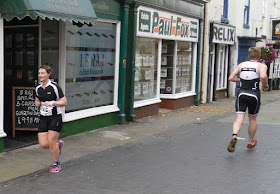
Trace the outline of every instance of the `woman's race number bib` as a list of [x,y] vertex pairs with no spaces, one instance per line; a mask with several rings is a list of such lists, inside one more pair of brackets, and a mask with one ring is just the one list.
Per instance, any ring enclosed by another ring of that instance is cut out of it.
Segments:
[[52,116],[52,112],[53,106],[45,106],[43,102],[42,103],[40,107],[40,114],[43,116]]

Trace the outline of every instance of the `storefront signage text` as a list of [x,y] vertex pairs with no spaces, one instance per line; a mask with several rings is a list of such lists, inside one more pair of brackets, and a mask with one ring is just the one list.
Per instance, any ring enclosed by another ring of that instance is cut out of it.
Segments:
[[212,42],[214,43],[227,44],[233,45],[235,42],[235,29],[234,27],[222,25],[213,23],[211,29]]
[[103,4],[99,3],[92,3],[93,8],[95,9],[99,9],[105,11],[109,11],[109,6],[105,4],[107,2],[103,2]]
[[198,41],[198,27],[199,23],[197,19],[189,18],[177,15],[148,8],[140,6],[138,9],[138,22],[137,35],[140,36],[159,38],[169,39],[173,40]]
[[77,1],[78,0],[47,0],[47,4],[49,9],[52,9],[58,11],[69,12],[80,13],[82,12]]
[[101,54],[90,54],[86,53],[84,54],[80,54],[80,66],[79,71],[80,69],[79,75],[83,76],[94,75],[103,74],[103,67],[105,62],[104,55],[103,53],[101,57]]

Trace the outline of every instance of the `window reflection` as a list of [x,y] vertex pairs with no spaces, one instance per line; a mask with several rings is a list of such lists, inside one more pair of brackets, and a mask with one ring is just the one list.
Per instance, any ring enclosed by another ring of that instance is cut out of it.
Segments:
[[42,29],[42,51],[41,64],[45,64],[50,66],[53,70],[53,72],[50,79],[54,79],[55,82],[58,82],[59,68],[59,22],[55,20],[51,20],[47,19],[42,21],[43,22]]
[[158,44],[158,40],[154,39],[145,38],[139,37],[137,37],[136,47],[136,51],[135,74],[135,87],[134,91],[135,101],[137,101],[149,99],[154,98],[156,97],[157,85],[157,68]]
[[22,48],[23,46],[23,33],[16,33],[15,38],[15,44],[16,48]]
[[114,93],[115,65],[116,31],[116,24],[98,22],[92,26],[84,25],[80,27],[71,23],[66,23],[66,86],[65,93],[68,100],[68,104],[66,108],[66,112],[70,112],[80,110],[109,105],[113,105]]
[[26,38],[27,43],[27,47],[34,47],[35,41],[35,39],[34,34],[31,34],[27,33],[27,40]]

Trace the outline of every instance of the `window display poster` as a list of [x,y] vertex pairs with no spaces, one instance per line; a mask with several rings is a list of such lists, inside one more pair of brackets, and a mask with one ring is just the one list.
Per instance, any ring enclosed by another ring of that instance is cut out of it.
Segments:
[[153,74],[151,68],[150,70],[146,70],[145,73],[145,80],[152,80],[152,78]]
[[149,84],[147,83],[143,83],[142,86],[142,94],[144,95],[149,93]]
[[167,77],[167,68],[162,68],[161,71],[161,77]]
[[134,88],[135,92],[135,96],[137,96],[141,94],[141,86],[138,82],[138,84],[135,84],[135,90]]
[[165,83],[167,82],[165,80],[161,80],[160,85],[160,89],[165,89],[166,85]]
[[161,65],[165,65],[163,66],[167,65],[167,56],[163,56],[161,59]]

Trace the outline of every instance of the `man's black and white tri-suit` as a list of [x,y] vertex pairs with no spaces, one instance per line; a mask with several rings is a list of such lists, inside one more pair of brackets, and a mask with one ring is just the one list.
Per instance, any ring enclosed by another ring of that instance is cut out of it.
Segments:
[[48,130],[50,130],[60,132],[60,131],[62,127],[62,113],[60,107],[53,106],[49,106],[49,107],[44,106],[44,102],[49,101],[57,101],[61,98],[65,96],[62,90],[58,84],[49,80],[44,90],[43,85],[43,83],[39,84],[36,88],[35,93],[36,93],[36,97],[41,101],[40,110],[40,117],[39,130],[38,128],[39,133],[42,132],[48,132]]
[[261,102],[260,101],[261,99],[259,87],[260,78],[257,72],[257,68],[260,63],[256,61],[248,61],[241,63],[241,67],[240,78],[241,85],[239,89],[238,88],[236,103],[236,113],[245,113],[247,108],[248,108],[248,113],[253,116],[258,114]]

